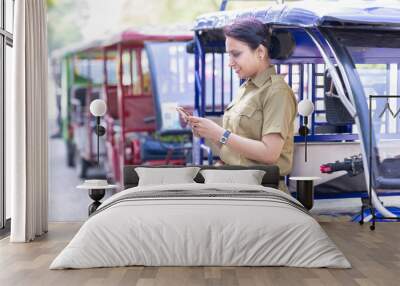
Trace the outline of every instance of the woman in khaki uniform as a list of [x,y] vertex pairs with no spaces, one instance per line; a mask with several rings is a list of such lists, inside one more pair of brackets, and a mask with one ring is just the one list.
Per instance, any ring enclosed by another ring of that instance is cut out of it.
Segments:
[[[241,86],[237,95],[225,110],[222,127],[207,118],[191,116],[188,119],[195,135],[210,139],[219,147],[220,157],[225,164],[234,165],[277,164],[280,169],[280,175],[284,176],[290,173],[292,166],[294,139],[294,122],[297,111],[297,103],[292,90],[286,83],[281,75],[277,75],[274,67],[270,63],[269,53],[270,35],[268,28],[259,21],[252,18],[237,21],[224,30],[226,38],[226,49],[230,59],[229,64],[241,79],[246,79]],[[287,191],[286,186],[282,180],[279,186],[281,190]]]

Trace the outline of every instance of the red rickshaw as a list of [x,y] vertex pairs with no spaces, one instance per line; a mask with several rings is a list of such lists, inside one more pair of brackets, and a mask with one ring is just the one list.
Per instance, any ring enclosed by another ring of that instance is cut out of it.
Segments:
[[[87,178],[93,176],[100,177],[104,166],[108,178],[116,182],[122,182],[122,169],[125,164],[148,164],[152,165],[171,164],[185,164],[188,160],[187,151],[191,146],[171,141],[171,134],[173,140],[184,134],[185,143],[191,142],[191,134],[185,129],[180,127],[170,130],[165,130],[162,123],[164,114],[160,109],[160,97],[154,95],[157,88],[152,87],[157,80],[151,78],[150,74],[154,75],[162,73],[174,75],[175,78],[181,78],[185,72],[185,79],[191,78],[191,82],[186,81],[187,91],[185,109],[193,110],[193,89],[191,85],[194,79],[192,66],[176,71],[168,71],[168,65],[149,64],[145,44],[159,44],[168,43],[180,46],[179,51],[172,54],[168,52],[175,48],[170,46],[164,51],[151,58],[161,63],[178,62],[180,57],[185,57],[185,67],[189,57],[181,49],[193,37],[189,35],[150,35],[127,30],[105,41],[97,41],[61,50],[52,55],[61,68],[62,110],[62,128],[67,148],[67,162],[70,167],[76,167],[81,178]],[[95,119],[90,113],[89,108],[90,102],[98,98],[104,99],[107,105],[107,112],[104,118],[106,129],[106,135],[100,141],[100,165],[97,164],[96,136],[94,130],[96,124]],[[167,82],[174,79],[164,76],[163,80]],[[95,174],[89,171],[92,167],[97,167]]]
[[[155,97],[152,85],[154,81],[151,77],[155,72],[151,70],[144,43],[179,43],[184,44],[193,38],[188,35],[154,35],[144,34],[131,30],[127,30],[116,36],[104,44],[104,94],[107,105],[107,112],[105,116],[106,130],[107,173],[109,178],[116,182],[122,182],[122,171],[124,165],[140,164],[159,165],[165,164],[182,165],[186,164],[187,158],[184,151],[187,146],[182,149],[182,144],[177,144],[160,140],[157,135],[180,135],[185,134],[190,136],[187,131],[169,132],[162,134],[159,123],[162,116],[157,110],[159,99]],[[160,58],[168,56],[168,53],[160,56]],[[113,71],[117,71],[117,76],[113,76]],[[193,100],[193,95],[187,96]]]

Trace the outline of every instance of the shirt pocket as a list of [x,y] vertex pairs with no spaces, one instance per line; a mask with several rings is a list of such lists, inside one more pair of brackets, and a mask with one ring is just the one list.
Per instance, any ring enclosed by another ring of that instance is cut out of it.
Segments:
[[255,106],[251,105],[246,105],[238,112],[237,121],[237,129],[239,134],[251,139],[257,140],[261,140],[261,134],[263,119],[262,111]]
[[228,130],[232,131],[232,126],[230,126],[230,118],[232,111],[233,106],[234,108],[235,102],[233,101],[231,102],[230,102],[226,108],[225,107],[223,118],[223,122],[222,120],[223,125],[222,125],[224,129],[228,129]]
[[225,109],[224,111],[227,111],[231,109],[235,104],[234,100],[233,102],[232,100]]
[[229,127],[230,119],[230,114],[227,112],[225,112],[223,116],[222,125],[223,128],[226,129],[231,130],[230,125]]

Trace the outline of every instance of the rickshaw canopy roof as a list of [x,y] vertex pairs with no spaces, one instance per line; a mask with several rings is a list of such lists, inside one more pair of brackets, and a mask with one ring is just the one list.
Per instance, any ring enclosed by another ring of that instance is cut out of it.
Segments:
[[368,1],[354,0],[350,1],[346,0],[330,1],[314,1],[304,1],[294,2],[262,8],[254,9],[246,11],[224,11],[205,14],[197,18],[193,29],[196,31],[218,29],[228,25],[238,18],[250,17],[254,17],[266,24],[289,26],[304,27],[333,26],[341,26],[358,24],[362,25],[385,26],[400,27],[400,5],[398,1]]
[[101,42],[102,44],[102,40],[98,39],[97,40],[93,40],[74,44],[58,49],[52,52],[51,57],[55,59],[69,56],[74,55],[81,53],[83,54],[84,53],[87,58],[93,57],[97,57],[97,56],[101,51],[102,47]]
[[193,37],[192,31],[184,32],[171,31],[170,29],[166,29],[163,33],[156,33],[154,30],[150,31],[139,31],[131,29],[127,29],[119,33],[107,38],[97,39],[78,43],[70,45],[52,52],[52,58],[59,58],[73,55],[82,54],[82,57],[87,58],[95,58],[102,54],[103,48],[115,48],[120,43],[130,45],[130,44],[137,45],[144,45],[144,41],[158,41],[162,42],[171,41],[190,41]]
[[125,44],[139,44],[143,45],[144,41],[159,41],[163,42],[170,41],[187,41],[192,39],[193,37],[192,33],[188,32],[180,32],[168,30],[168,29],[162,32],[156,32],[152,31],[147,33],[146,31],[140,31],[129,29],[117,34],[113,36],[109,39],[103,42],[103,46],[110,48],[115,46],[120,43]]

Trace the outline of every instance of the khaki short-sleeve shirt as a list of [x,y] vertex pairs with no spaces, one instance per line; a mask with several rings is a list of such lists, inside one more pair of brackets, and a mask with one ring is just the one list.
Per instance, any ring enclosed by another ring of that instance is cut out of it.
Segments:
[[[270,67],[253,79],[246,80],[241,86],[237,95],[225,110],[223,118],[223,127],[235,134],[251,139],[261,141],[263,136],[272,133],[278,133],[283,138],[284,142],[283,148],[277,162],[282,176],[290,173],[292,166],[294,143],[294,122],[297,112],[297,103],[293,92],[284,80],[283,76],[276,74],[274,66]],[[223,144],[220,151],[220,157],[227,165],[243,165],[247,166],[264,163],[248,159]]]

